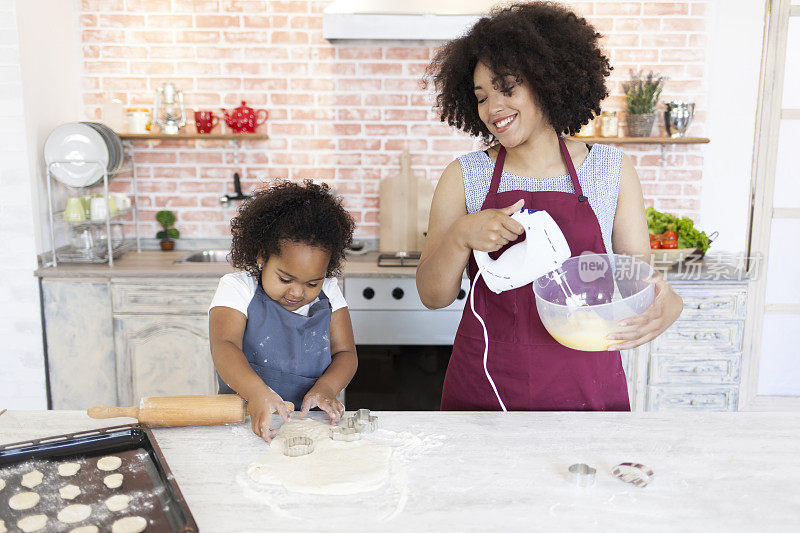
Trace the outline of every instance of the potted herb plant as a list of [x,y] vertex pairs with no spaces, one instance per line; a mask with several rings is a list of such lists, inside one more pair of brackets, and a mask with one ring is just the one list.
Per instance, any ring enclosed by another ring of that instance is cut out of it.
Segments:
[[631,71],[631,78],[629,82],[622,85],[626,96],[627,110],[627,125],[629,135],[633,137],[645,137],[650,135],[656,116],[656,107],[664,85],[665,77],[649,72],[646,77],[642,77],[642,72],[635,73]]
[[175,245],[174,239],[178,239],[180,235],[179,231],[174,226],[176,219],[175,214],[169,210],[162,210],[157,212],[155,217],[158,223],[162,226],[163,230],[157,232],[156,237],[160,242],[161,249],[166,251],[173,250]]

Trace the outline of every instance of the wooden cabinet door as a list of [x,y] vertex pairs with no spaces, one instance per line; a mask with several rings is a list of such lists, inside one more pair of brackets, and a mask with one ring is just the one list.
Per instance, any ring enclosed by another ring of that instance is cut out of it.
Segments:
[[134,405],[141,397],[158,396],[217,394],[217,383],[208,341],[208,318],[204,315],[147,315],[143,316],[123,315],[114,318],[117,365],[117,385],[120,402],[124,405]]

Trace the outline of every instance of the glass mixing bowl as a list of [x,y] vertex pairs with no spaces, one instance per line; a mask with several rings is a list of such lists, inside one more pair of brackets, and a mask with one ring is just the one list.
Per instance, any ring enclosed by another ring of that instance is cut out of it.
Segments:
[[[540,318],[546,329],[556,341],[567,347],[582,351],[603,351],[623,341],[606,339],[607,335],[631,329],[618,327],[618,321],[641,313],[654,302],[654,285],[644,281],[653,274],[653,268],[646,262],[629,256],[614,254],[594,254],[590,253],[573,257],[565,261],[560,271],[553,271],[535,280],[532,285]],[[573,296],[568,296],[570,289]]]

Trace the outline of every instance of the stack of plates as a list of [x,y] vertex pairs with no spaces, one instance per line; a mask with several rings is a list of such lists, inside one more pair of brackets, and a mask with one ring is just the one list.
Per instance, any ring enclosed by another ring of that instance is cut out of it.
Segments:
[[[72,187],[90,187],[103,179],[103,169],[110,175],[121,168],[123,160],[123,145],[118,135],[105,125],[93,122],[76,122],[60,125],[52,131],[45,142],[44,151],[45,159],[48,165],[54,163],[51,168],[52,175],[63,184]],[[87,163],[87,161],[99,162],[99,164]]]

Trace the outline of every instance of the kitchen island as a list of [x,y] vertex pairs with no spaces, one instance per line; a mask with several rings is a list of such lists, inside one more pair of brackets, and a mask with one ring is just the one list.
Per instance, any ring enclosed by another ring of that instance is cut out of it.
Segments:
[[[392,487],[344,497],[294,495],[291,506],[282,506],[246,488],[241,479],[248,464],[268,452],[265,444],[250,433],[249,425],[153,429],[155,437],[202,532],[287,531],[711,531],[795,531],[800,521],[800,460],[800,413],[505,413],[378,412],[383,432],[410,432],[429,444],[392,463]],[[94,420],[79,411],[10,411],[0,416],[0,444],[132,422],[128,419]],[[641,462],[654,470],[654,480],[642,490],[611,477],[612,466],[625,461]],[[577,488],[571,483],[568,466],[583,462],[598,469],[593,487]]]

